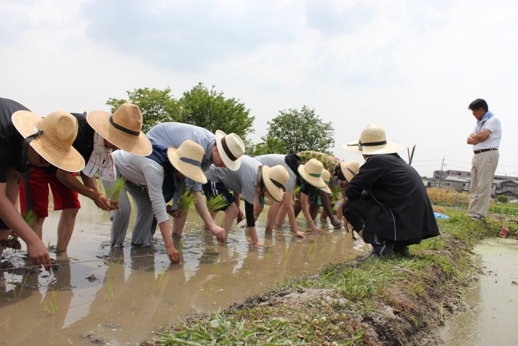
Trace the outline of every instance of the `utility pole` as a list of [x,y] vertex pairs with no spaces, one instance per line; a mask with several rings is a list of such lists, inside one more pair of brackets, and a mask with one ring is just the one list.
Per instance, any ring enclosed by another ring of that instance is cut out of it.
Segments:
[[441,188],[441,184],[443,175],[444,157],[443,157],[441,165],[441,168],[439,180],[439,188]]

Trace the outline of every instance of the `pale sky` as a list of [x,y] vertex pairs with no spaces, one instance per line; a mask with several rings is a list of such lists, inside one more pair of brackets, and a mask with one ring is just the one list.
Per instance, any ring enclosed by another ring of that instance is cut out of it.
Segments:
[[[334,155],[342,159],[363,162],[363,158],[342,149],[344,143],[357,140],[368,123],[378,123],[386,129],[387,139],[410,148],[416,146],[413,165],[421,175],[429,176],[444,163],[444,169],[469,170],[473,148],[465,143],[476,122],[467,107],[475,98],[484,98],[504,128],[497,174],[517,175],[518,124],[513,103],[518,91],[518,0],[494,0],[380,1],[232,0],[210,1],[126,0],[0,0],[0,96],[17,100],[42,117],[60,108],[74,113],[109,108],[105,103],[110,97],[127,98],[126,91],[145,87],[163,89],[170,86],[176,99],[200,82],[244,103],[255,118],[255,133],[249,138],[256,143],[267,133],[267,121],[279,115],[279,111],[306,105],[335,127]],[[406,151],[400,154],[407,159]]]

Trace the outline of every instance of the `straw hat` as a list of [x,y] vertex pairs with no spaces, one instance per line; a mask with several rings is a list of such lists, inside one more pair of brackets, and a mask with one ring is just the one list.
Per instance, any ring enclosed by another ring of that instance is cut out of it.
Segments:
[[311,159],[305,164],[301,164],[298,168],[298,172],[302,177],[306,181],[310,184],[318,188],[322,188],[326,185],[324,181],[321,176],[323,168],[323,164],[316,159]]
[[348,162],[340,161],[340,169],[342,173],[347,181],[348,182],[350,182],[353,177],[358,173],[359,169],[359,163],[356,161],[350,161]]
[[289,176],[288,172],[284,166],[277,165],[272,167],[266,166],[262,166],[262,176],[263,182],[272,198],[279,203],[283,197],[283,191],[284,187],[289,180]]
[[395,153],[404,149],[401,145],[387,141],[384,128],[376,124],[368,124],[361,134],[358,142],[351,142],[342,146],[346,149],[351,152],[367,155],[386,154]]
[[150,141],[142,131],[143,116],[138,106],[130,103],[123,103],[113,114],[103,111],[93,111],[88,113],[86,118],[89,125],[106,140],[123,150],[139,156],[146,156],[152,153],[152,147]]
[[172,165],[186,177],[200,183],[206,183],[207,179],[201,168],[201,164],[204,154],[203,148],[198,144],[191,140],[185,140],[178,148],[170,147],[168,148],[167,153],[169,159]]
[[63,170],[71,172],[76,172],[82,170],[85,164],[83,157],[72,145],[77,135],[78,127],[77,119],[69,113],[64,111],[56,111],[43,118],[29,111],[22,110],[14,113],[11,118],[13,123],[16,128],[24,138],[36,134],[39,130],[41,133],[33,138],[29,144],[42,157],[51,164]]
[[326,185],[326,186],[319,188],[328,194],[332,194],[332,192],[329,187],[328,185],[330,181],[331,175],[329,171],[323,168],[321,176],[324,181]]
[[232,171],[236,171],[240,167],[241,163],[240,157],[242,156],[245,150],[244,142],[242,140],[237,134],[233,133],[228,135],[224,132],[220,130],[216,130],[216,140],[218,151],[226,167]]

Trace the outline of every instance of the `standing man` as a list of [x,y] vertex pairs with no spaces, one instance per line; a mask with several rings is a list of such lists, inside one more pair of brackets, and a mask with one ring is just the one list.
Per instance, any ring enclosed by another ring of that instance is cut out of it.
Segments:
[[468,107],[477,121],[476,125],[467,139],[467,144],[473,145],[474,155],[472,159],[470,195],[470,202],[467,213],[473,220],[480,221],[485,221],[489,204],[494,175],[499,159],[499,147],[502,134],[501,123],[488,108],[487,102],[482,99],[475,99]]
[[346,190],[347,200],[343,207],[343,215],[358,233],[363,230],[361,235],[364,241],[372,245],[373,249],[371,253],[359,261],[365,260],[371,257],[391,257],[395,255],[410,257],[408,245],[418,244],[424,239],[439,235],[439,231],[428,195],[421,178],[415,169],[405,162],[397,153],[404,148],[400,145],[387,141],[384,129],[380,125],[370,124],[362,131],[359,141],[348,143],[343,147],[349,151],[362,154],[365,162],[360,168],[358,174],[351,179]]
[[[241,164],[240,158],[243,154],[245,149],[244,143],[240,137],[234,133],[226,135],[223,131],[217,130],[215,134],[204,128],[189,124],[173,122],[159,124],[150,129],[147,135],[151,143],[165,147],[171,147],[178,148],[185,140],[191,140],[200,145],[204,150],[204,155],[201,162],[201,169],[206,172],[212,163],[217,167],[227,168],[232,171],[238,170]],[[190,189],[196,200],[196,209],[203,220],[210,230],[220,242],[225,242],[227,234],[224,228],[216,225],[207,208],[205,199],[202,194],[202,184],[191,179],[186,178],[186,187]],[[188,213],[184,213],[172,212],[173,220],[172,233],[176,236],[181,236],[187,217]]]

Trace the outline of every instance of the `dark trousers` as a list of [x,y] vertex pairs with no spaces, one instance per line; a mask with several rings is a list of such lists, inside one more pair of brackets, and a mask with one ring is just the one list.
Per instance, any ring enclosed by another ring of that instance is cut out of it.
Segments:
[[370,200],[356,200],[348,199],[342,208],[343,215],[353,227],[354,230],[359,231],[363,230],[361,235],[364,241],[373,245],[380,245],[385,244],[386,241],[387,240],[367,230],[364,230],[365,222],[369,214],[372,209],[376,204]]

